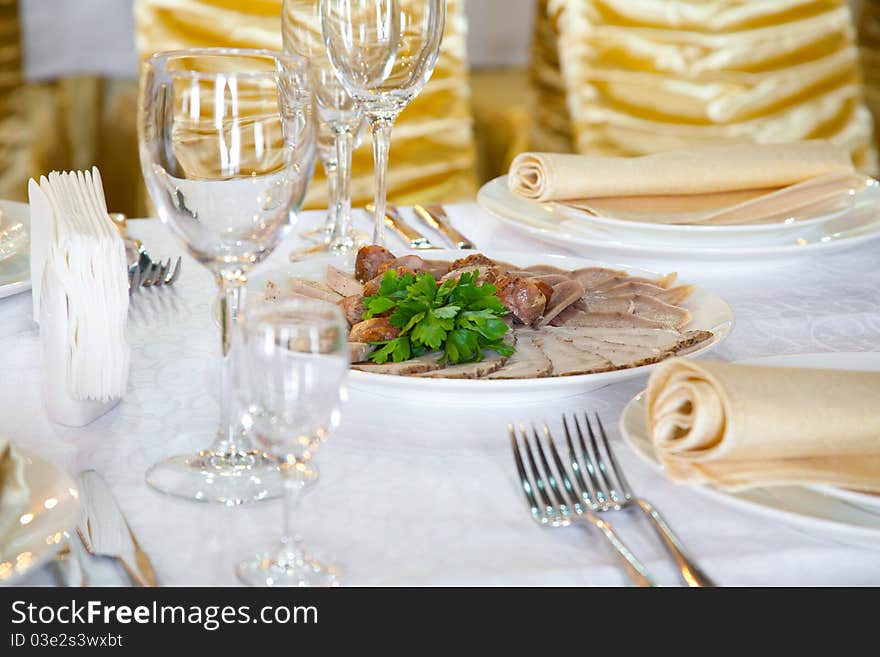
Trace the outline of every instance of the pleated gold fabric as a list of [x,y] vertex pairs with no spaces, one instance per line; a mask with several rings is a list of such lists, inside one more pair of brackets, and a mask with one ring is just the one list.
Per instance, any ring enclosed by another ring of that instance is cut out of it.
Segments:
[[[857,22],[859,27],[858,32],[864,84],[865,102],[872,115],[875,126],[880,125],[880,0],[863,0],[862,4],[861,13]],[[875,130],[875,145],[880,146],[880,130]]]
[[548,0],[546,9],[558,32],[557,48],[576,151],[607,155],[637,155],[710,143],[745,141],[772,142],[825,138],[848,150],[859,168],[872,174],[877,168],[872,119],[864,103],[852,13],[845,0]]
[[[463,0],[448,0],[446,30],[438,63],[431,79],[420,95],[398,118],[393,133],[388,182],[390,200],[402,204],[431,201],[448,202],[472,199],[475,192],[476,157],[473,136],[466,52],[466,23]],[[248,47],[282,49],[281,22],[282,0],[135,0],[135,24],[137,47],[141,56],[146,57],[156,51],[193,47]],[[353,157],[352,200],[359,205],[371,199],[373,191],[373,167],[370,140],[368,135]],[[326,185],[319,171],[306,201],[306,207],[326,207]]]

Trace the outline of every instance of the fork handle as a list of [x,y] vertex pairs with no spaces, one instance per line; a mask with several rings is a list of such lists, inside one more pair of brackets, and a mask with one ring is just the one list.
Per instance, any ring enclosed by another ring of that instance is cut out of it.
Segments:
[[640,587],[653,587],[655,585],[649,577],[646,569],[635,557],[622,541],[613,529],[609,524],[592,513],[588,513],[578,517],[591,524],[603,534],[612,546],[617,554],[621,559],[626,570],[633,582]]
[[691,587],[716,587],[717,585],[686,553],[685,548],[661,515],[648,501],[640,499],[635,500],[638,507],[651,521],[652,525],[669,553],[675,561],[686,584]]

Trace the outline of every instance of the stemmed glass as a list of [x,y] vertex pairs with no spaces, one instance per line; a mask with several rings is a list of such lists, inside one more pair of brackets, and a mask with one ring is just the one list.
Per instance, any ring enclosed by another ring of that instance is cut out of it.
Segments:
[[360,109],[337,79],[329,62],[322,35],[320,19],[320,0],[284,0],[282,11],[282,32],[285,51],[308,58],[313,91],[316,101],[318,120],[318,156],[324,166],[328,189],[328,212],[323,235],[328,250],[335,253],[347,253],[357,246],[351,223],[351,195],[350,188],[352,153],[357,144],[363,119]]
[[370,124],[373,139],[376,183],[375,188],[375,224],[373,242],[380,245],[385,243],[385,215],[387,170],[392,125],[401,111],[415,98],[430,78],[437,62],[445,24],[446,0],[321,0],[321,20],[323,36],[331,65],[345,89],[362,108]]
[[293,532],[292,517],[303,491],[317,479],[318,471],[312,460],[313,454],[339,422],[341,391],[349,366],[346,320],[336,305],[322,301],[303,299],[283,302],[263,302],[247,309],[242,317],[242,339],[238,389],[246,418],[260,447],[278,460],[284,483],[284,512],[282,536],[278,544],[267,552],[240,564],[236,572],[245,583],[258,586],[298,586],[333,585],[338,583],[336,568],[322,563],[307,551]]
[[307,62],[303,58],[270,51],[219,49],[199,49],[155,54],[143,65],[138,108],[139,149],[143,173],[160,218],[183,242],[191,255],[213,273],[220,292],[219,304],[222,324],[221,422],[213,444],[197,454],[175,456],[151,467],[146,481],[159,491],[188,499],[237,504],[279,495],[281,484],[276,461],[254,447],[241,425],[238,410],[232,403],[232,340],[235,315],[243,307],[245,278],[252,267],[266,258],[284,238],[304,199],[314,166],[314,123]]

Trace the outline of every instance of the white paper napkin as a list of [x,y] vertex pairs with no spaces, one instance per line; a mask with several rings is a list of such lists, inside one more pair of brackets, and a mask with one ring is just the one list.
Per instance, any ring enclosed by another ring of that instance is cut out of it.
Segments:
[[[31,270],[34,320],[49,317],[59,325],[52,327],[41,326],[41,335],[64,340],[64,350],[44,349],[44,353],[62,353],[63,363],[44,363],[44,377],[59,371],[64,375],[67,394],[74,400],[106,402],[123,397],[128,379],[130,352],[125,336],[129,300],[126,257],[124,243],[108,214],[99,171],[94,167],[91,172],[53,173],[29,184],[31,219]],[[49,314],[43,306],[50,298],[66,301]]]

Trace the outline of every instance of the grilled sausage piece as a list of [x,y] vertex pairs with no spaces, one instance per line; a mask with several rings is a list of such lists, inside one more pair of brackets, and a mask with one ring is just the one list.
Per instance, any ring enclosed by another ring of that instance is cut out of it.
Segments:
[[538,283],[532,279],[512,276],[501,276],[494,282],[499,299],[504,306],[517,319],[524,324],[532,325],[542,316],[547,302],[547,298]]
[[361,293],[343,298],[338,303],[350,326],[353,326],[363,321],[363,315],[366,309],[364,303],[364,297]]
[[387,317],[375,317],[370,319],[361,321],[352,327],[349,337],[350,342],[358,342],[367,343],[388,340],[398,337],[400,329],[392,325]]
[[368,245],[361,248],[357,253],[355,267],[355,276],[360,282],[364,283],[375,277],[381,265],[388,262],[395,260],[394,254],[383,247],[375,245]]

